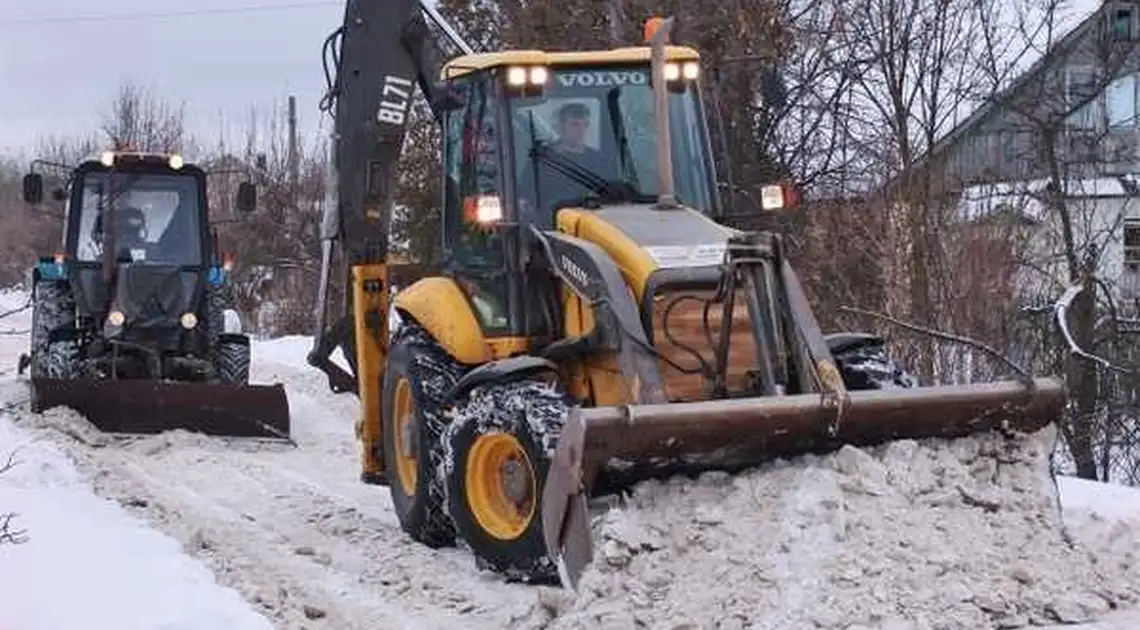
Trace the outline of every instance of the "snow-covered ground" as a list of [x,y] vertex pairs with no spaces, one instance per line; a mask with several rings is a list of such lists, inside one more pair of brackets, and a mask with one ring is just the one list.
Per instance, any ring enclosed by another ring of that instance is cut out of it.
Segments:
[[[357,409],[355,397],[329,393],[322,375],[304,364],[308,338],[284,338],[254,344],[254,381],[287,383],[297,447],[207,438],[178,432],[121,443],[94,432],[66,409],[35,416],[26,412],[26,386],[15,374],[16,356],[26,350],[26,335],[2,333],[29,327],[27,311],[0,322],[0,455],[18,447],[18,465],[0,478],[0,512],[17,511],[16,526],[27,530],[27,543],[0,546],[0,630],[43,630],[82,627],[94,630],[318,628],[744,628],[975,628],[986,607],[1007,606],[1006,626],[1047,623],[1051,607],[1075,622],[1118,604],[1094,624],[1064,626],[1089,630],[1140,629],[1140,615],[1122,610],[1138,604],[1140,570],[1132,565],[1140,522],[1140,491],[1069,479],[1058,480],[1065,519],[1081,549],[1062,549],[1058,530],[1048,522],[1048,493],[1022,478],[1004,495],[917,498],[923,474],[935,474],[934,488],[957,464],[929,455],[940,466],[920,471],[915,454],[902,447],[869,456],[861,451],[778,465],[732,480],[647,485],[637,501],[643,511],[616,510],[599,521],[599,565],[588,573],[578,602],[557,590],[513,585],[476,569],[470,556],[461,549],[430,550],[404,537],[391,511],[387,489],[359,483],[352,427]],[[896,595],[904,573],[911,580],[979,580],[968,565],[1003,559],[1000,542],[1018,546],[1028,564],[1041,554],[1040,565],[1002,567],[1018,579],[1048,581],[1022,590],[1039,597],[1070,590],[1074,597],[1025,604],[995,575],[990,600],[970,591],[926,625],[909,614],[914,602],[871,601]],[[826,610],[844,611],[843,593],[868,599],[865,616],[829,617]],[[965,475],[985,473],[976,455],[949,449]],[[949,542],[971,523],[979,527],[968,548],[954,549]],[[0,294],[0,311],[25,299],[19,294]],[[1059,575],[1024,577],[1040,567],[1058,569]],[[1019,509],[1023,504],[1039,511],[1031,524]],[[874,550],[872,562],[853,556],[865,547]],[[1086,591],[1106,592],[1098,598],[1073,599]],[[821,611],[787,621],[800,608]],[[1121,584],[1097,584],[1108,575]],[[1105,566],[1088,569],[1094,556]],[[751,555],[730,555],[752,546]],[[862,578],[843,567],[859,567]]]

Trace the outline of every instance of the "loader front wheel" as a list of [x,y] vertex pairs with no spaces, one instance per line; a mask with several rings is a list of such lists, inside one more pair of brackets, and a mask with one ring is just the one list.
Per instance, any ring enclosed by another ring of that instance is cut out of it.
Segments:
[[541,495],[556,444],[568,412],[574,402],[560,387],[541,380],[528,379],[476,387],[457,404],[446,437],[450,457],[445,462],[449,514],[455,524],[457,533],[472,551],[479,566],[503,574],[508,580],[536,583],[557,583],[557,569],[547,554],[542,533]]
[[391,343],[383,384],[381,438],[384,467],[393,505],[402,529],[418,542],[436,548],[454,544],[455,533],[444,509],[444,490],[438,473],[442,456],[443,421],[439,414],[439,406],[448,388],[458,380],[460,368],[423,329],[412,322],[398,330]]

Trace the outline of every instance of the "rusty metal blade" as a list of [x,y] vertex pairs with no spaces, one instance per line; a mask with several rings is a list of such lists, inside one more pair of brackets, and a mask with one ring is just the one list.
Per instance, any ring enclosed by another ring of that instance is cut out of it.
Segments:
[[737,470],[775,458],[833,450],[844,444],[870,446],[898,439],[951,438],[998,429],[1032,432],[1060,419],[1067,398],[1061,380],[1039,377],[1031,391],[1023,382],[1009,381],[968,385],[850,392],[850,400],[835,436],[828,435],[828,424],[834,420],[834,410],[826,409],[818,394],[580,409],[571,414],[555,453],[544,490],[542,510],[547,551],[563,570],[563,585],[574,589],[583,570],[593,557],[588,522],[579,511],[594,488],[596,472],[607,466],[603,476],[622,479],[622,486],[645,478],[716,469]]
[[34,378],[32,382],[32,409],[37,412],[59,406],[71,407],[84,416],[99,430],[110,433],[155,434],[174,429],[183,429],[208,435],[289,439],[291,418],[283,385],[253,385],[244,387],[224,384],[178,382],[135,379],[78,379],[70,380]]

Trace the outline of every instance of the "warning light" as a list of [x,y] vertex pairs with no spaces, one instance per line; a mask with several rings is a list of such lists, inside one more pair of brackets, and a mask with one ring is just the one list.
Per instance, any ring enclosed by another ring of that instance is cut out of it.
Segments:
[[644,42],[648,43],[660,28],[664,22],[664,19],[660,17],[653,17],[646,20],[643,32]]

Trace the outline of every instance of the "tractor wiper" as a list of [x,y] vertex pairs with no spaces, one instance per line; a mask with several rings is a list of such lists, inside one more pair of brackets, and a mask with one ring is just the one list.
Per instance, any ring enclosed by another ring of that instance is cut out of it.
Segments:
[[619,180],[608,180],[594,171],[581,165],[560,153],[550,150],[548,146],[540,141],[535,141],[532,145],[531,155],[534,160],[542,159],[557,172],[577,183],[597,193],[599,201],[613,203],[645,203],[655,200],[655,197],[643,194],[632,185],[627,182]]

